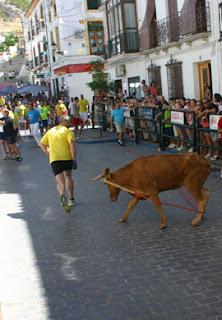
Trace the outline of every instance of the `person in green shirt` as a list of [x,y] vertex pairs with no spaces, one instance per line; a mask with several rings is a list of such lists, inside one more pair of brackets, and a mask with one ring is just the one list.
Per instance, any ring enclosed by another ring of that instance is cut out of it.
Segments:
[[[164,121],[163,129],[163,133],[169,137],[164,137],[164,147],[172,146],[171,145],[171,139],[175,138],[174,137],[173,131],[173,127],[171,123],[169,123],[171,118],[171,108],[168,104],[163,111],[164,112],[163,117],[163,123]],[[170,138],[171,137],[173,138]]]
[[48,131],[49,125],[50,109],[49,105],[46,103],[44,104],[40,107],[40,114],[41,124],[40,128],[41,132],[42,135]]

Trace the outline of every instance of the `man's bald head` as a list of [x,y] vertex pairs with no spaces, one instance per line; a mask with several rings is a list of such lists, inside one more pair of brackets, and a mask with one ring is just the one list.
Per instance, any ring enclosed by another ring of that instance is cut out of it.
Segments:
[[59,119],[59,124],[66,126],[69,126],[70,124],[70,117],[66,115],[62,115],[64,116],[60,116]]

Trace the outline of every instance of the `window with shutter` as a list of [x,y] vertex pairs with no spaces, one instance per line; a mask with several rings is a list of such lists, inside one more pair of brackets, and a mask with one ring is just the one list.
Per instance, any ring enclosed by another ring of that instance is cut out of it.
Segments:
[[182,63],[180,62],[176,63],[168,64],[166,65],[167,69],[167,74],[168,88],[168,92],[169,98],[180,98],[184,96],[183,89],[182,67]]
[[95,21],[91,22],[88,22],[88,36],[89,40],[90,54],[95,55],[99,55],[103,54],[104,40],[104,34],[103,23],[99,21]]
[[135,0],[108,0],[106,3],[106,8],[108,28],[109,37],[109,41],[106,46],[107,56],[108,57],[124,52],[128,53],[131,52],[137,52],[139,49],[136,10]]
[[219,31],[220,33],[219,40],[222,41],[222,2],[220,2],[219,5]]
[[88,10],[94,10],[98,9],[98,8],[101,4],[101,0],[87,0],[87,4]]

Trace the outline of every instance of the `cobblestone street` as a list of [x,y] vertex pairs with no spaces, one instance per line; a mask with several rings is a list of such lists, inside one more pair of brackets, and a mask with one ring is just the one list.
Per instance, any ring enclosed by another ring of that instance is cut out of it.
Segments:
[[[159,218],[152,205],[147,201],[140,202],[126,224],[121,225],[117,222],[126,207],[130,196],[126,192],[122,192],[117,203],[110,203],[107,189],[102,182],[92,182],[91,178],[98,175],[107,167],[113,170],[142,155],[153,154],[157,149],[148,146],[131,144],[121,147],[115,142],[97,143],[89,143],[85,140],[78,144],[78,170],[74,172],[77,205],[70,214],[64,214],[54,184],[54,178],[45,156],[31,138],[24,137],[21,143],[24,160],[20,164],[10,160],[0,162],[0,253],[0,304],[3,320],[189,320],[222,320],[222,217],[221,200],[222,182],[218,172],[212,172],[207,182],[207,187],[213,192],[202,224],[196,230],[190,226],[194,213],[171,207],[164,207],[169,221],[168,229],[159,230]],[[185,190],[162,193],[160,199],[186,207],[192,207],[183,197]]]

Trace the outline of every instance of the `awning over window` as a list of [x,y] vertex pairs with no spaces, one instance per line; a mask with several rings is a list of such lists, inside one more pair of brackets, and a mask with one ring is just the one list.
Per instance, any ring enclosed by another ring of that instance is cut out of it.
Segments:
[[205,0],[185,0],[181,12],[181,34],[184,35],[191,33],[194,33],[196,30],[196,11],[197,13],[196,7],[199,1],[203,3],[203,7],[205,7]]
[[145,50],[150,48],[150,31],[149,31],[152,20],[155,13],[155,0],[147,0],[147,4],[146,13],[140,31],[140,46],[141,50]]

